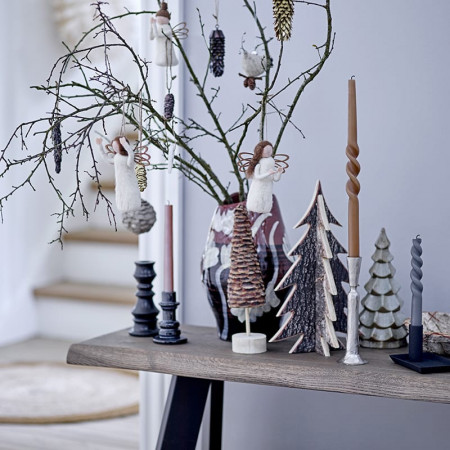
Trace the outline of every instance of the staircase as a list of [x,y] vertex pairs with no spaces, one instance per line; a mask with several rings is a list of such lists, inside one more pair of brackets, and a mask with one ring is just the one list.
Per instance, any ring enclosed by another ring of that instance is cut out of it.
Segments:
[[[138,258],[138,236],[122,228],[117,231],[100,220],[94,218],[88,227],[68,233],[64,240],[64,249],[61,253],[61,279],[47,285],[37,287],[33,290],[36,299],[39,334],[46,337],[74,340],[85,339],[132,326],[133,322],[131,312],[136,301],[136,282],[133,277],[134,263]],[[113,184],[104,183],[101,187],[113,189]],[[118,214],[116,220],[121,222]]]

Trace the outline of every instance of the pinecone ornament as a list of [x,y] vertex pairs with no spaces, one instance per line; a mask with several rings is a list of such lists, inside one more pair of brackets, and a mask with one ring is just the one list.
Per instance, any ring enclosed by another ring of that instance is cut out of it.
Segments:
[[265,289],[255,246],[252,235],[250,222],[245,205],[241,204],[235,210],[235,215],[231,245],[231,263],[228,281],[228,304],[230,308],[254,307],[264,305],[265,303]]
[[147,232],[152,228],[156,221],[156,214],[154,209],[150,203],[143,199],[141,199],[141,207],[136,210],[132,210],[122,213],[122,222],[125,227],[130,231],[136,234],[141,234]]
[[54,148],[53,152],[55,165],[55,172],[59,174],[61,170],[62,154],[62,145],[61,130],[60,123],[58,120],[52,129],[51,134],[53,144]]
[[144,192],[147,187],[147,173],[145,167],[141,164],[136,164],[135,167],[135,171],[137,179],[140,192]]
[[211,32],[209,37],[210,41],[210,70],[215,77],[219,77],[223,75],[224,71],[225,42],[225,37],[222,31],[216,27],[216,29]]
[[273,6],[274,26],[276,38],[280,41],[285,41],[290,39],[292,30],[292,22],[294,11],[294,0],[273,0]]
[[173,117],[174,105],[175,101],[174,99],[174,95],[170,93],[169,93],[165,95],[164,104],[164,118],[167,120],[171,120]]

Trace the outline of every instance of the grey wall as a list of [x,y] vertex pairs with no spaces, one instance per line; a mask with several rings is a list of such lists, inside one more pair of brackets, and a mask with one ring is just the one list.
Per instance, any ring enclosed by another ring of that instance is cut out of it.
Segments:
[[[365,2],[349,0],[333,2],[332,9],[336,39],[334,51],[323,72],[307,89],[294,116],[294,121],[306,134],[303,140],[294,129],[286,133],[280,152],[291,154],[290,168],[275,187],[291,242],[296,242],[304,231],[290,229],[303,214],[311,199],[316,179],[320,178],[329,207],[345,227],[333,229],[335,234],[346,246],[346,179],[347,79],[355,74],[357,81],[358,125],[361,167],[360,182],[362,285],[367,281],[375,241],[381,228],[385,226],[389,238],[407,315],[410,304],[409,277],[411,238],[420,233],[423,239],[424,279],[424,309],[449,311],[449,300],[447,255],[450,249],[447,233],[450,211],[447,200],[450,184],[447,174],[450,161],[447,135],[450,97],[449,31],[450,3],[443,0],[431,2],[414,0]],[[327,448],[372,449],[394,445],[398,448],[445,448],[449,406],[242,385],[227,385],[225,408],[225,449],[323,449]],[[199,263],[209,223],[215,204],[195,186],[185,182],[184,259],[184,319],[187,324],[215,325],[199,276]],[[221,2],[220,22],[227,39],[226,74],[219,81],[225,94],[217,107],[227,119],[255,94],[241,87],[239,50],[242,34],[247,31],[245,47],[252,51],[254,28],[240,4]],[[325,31],[322,12],[311,6],[296,4],[293,40],[286,44],[287,59],[282,73],[291,73],[314,59],[312,44],[320,44]],[[207,59],[199,32],[196,7],[201,8],[207,34],[213,27],[213,1],[192,1],[186,11],[190,35],[186,43],[195,65],[200,66]],[[226,176],[220,145],[213,142],[203,143],[198,142],[198,149],[213,162],[222,176]],[[186,116],[207,120],[197,103],[192,87],[186,86]],[[257,2],[262,20],[270,29],[272,22],[269,2]],[[244,150],[251,151],[259,139],[253,129]],[[273,115],[268,125],[269,139],[278,125]],[[421,428],[420,439],[410,437],[412,430]]]

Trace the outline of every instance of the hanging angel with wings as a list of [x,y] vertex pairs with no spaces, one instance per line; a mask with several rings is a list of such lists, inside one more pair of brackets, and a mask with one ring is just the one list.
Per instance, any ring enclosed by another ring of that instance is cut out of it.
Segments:
[[256,145],[253,154],[246,152],[239,153],[239,165],[241,170],[246,172],[247,178],[252,179],[246,203],[248,211],[259,213],[269,213],[272,208],[272,203],[273,181],[279,181],[282,174],[288,166],[287,161],[289,157],[283,154],[277,154],[275,159],[272,157],[273,147],[269,141],[262,141]]
[[184,22],[181,23],[172,28],[169,22],[171,16],[167,8],[167,2],[161,2],[161,8],[151,20],[150,35],[150,40],[156,40],[156,52],[154,60],[156,65],[164,67],[170,67],[178,65],[178,60],[173,47],[172,37],[175,33],[179,40],[186,38],[188,34],[188,30]]
[[147,146],[143,146],[137,147],[135,154],[128,140],[123,136],[118,136],[109,143],[103,146],[101,138],[97,138],[96,142],[99,146],[104,159],[114,165],[115,169],[115,197],[117,209],[122,212],[136,210],[141,207],[141,196],[135,171],[135,163],[145,166],[150,165],[150,157]]

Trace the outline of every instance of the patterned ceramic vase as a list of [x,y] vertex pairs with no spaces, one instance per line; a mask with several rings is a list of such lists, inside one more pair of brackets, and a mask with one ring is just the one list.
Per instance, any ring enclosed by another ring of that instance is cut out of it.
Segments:
[[[230,340],[233,334],[245,331],[244,319],[245,313],[243,308],[230,310],[227,304],[227,283],[230,267],[231,242],[234,218],[234,211],[239,203],[224,205],[219,205],[214,212],[201,264],[202,280],[207,290],[208,299],[216,319],[220,340]],[[286,239],[285,230],[277,200],[273,196],[273,205],[270,213],[263,214],[248,212],[266,290],[266,302],[264,306],[251,309],[251,331],[265,333],[269,340],[279,328],[279,319],[276,315],[280,305],[280,297],[273,291],[291,265],[291,261],[287,256],[287,250],[289,246]],[[237,194],[232,196],[237,199]]]

